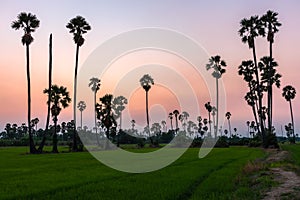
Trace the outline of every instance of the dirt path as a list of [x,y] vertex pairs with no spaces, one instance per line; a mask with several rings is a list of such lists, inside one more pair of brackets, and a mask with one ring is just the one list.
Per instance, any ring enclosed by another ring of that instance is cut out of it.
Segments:
[[[273,175],[275,181],[279,183],[280,184],[276,187],[272,188],[271,191],[267,192],[265,198],[264,196],[264,200],[280,200],[284,199],[295,200],[299,199],[300,200],[300,178],[296,173],[292,171],[288,171],[285,167],[276,167],[274,168],[270,168],[270,170]],[[286,151],[268,150],[270,154],[266,161],[267,163],[271,163],[283,161],[287,160],[290,154]]]

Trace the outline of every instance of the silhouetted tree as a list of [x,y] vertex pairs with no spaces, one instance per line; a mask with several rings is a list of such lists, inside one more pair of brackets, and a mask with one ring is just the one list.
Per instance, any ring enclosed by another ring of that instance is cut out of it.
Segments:
[[295,136],[294,129],[295,131],[294,124],[294,120],[293,116],[292,103],[291,101],[295,98],[296,92],[295,88],[293,86],[289,85],[288,85],[284,87],[283,90],[282,96],[286,99],[287,102],[288,100],[290,107],[291,119],[292,123],[292,127],[293,141],[291,142],[295,143]]
[[169,113],[168,117],[170,120],[170,124],[172,132],[173,130],[173,125],[172,121],[173,119],[173,113]]
[[[28,126],[30,126],[31,114],[31,86],[30,73],[30,69],[29,56],[30,58],[29,51],[29,47],[30,45],[33,41],[32,33],[39,27],[40,22],[37,18],[36,15],[29,13],[22,12],[17,16],[17,20],[12,22],[11,27],[16,30],[22,29],[24,31],[24,35],[22,37],[21,41],[23,45],[26,45],[26,61],[27,81],[27,89],[28,103],[27,101],[28,107],[27,119],[28,121]],[[29,133],[29,139],[30,153],[37,153],[36,147],[35,147],[31,130],[30,128],[28,129]]]
[[209,63],[206,65],[206,69],[208,70],[213,69],[212,76],[215,78],[216,82],[216,122],[215,126],[216,126],[214,133],[215,131],[215,139],[217,136],[218,125],[219,115],[219,86],[218,81],[226,71],[226,70],[223,68],[227,66],[224,60],[221,60],[221,57],[218,55],[214,56],[213,56],[209,59]]
[[115,110],[116,114],[115,119],[120,118],[119,126],[121,131],[122,127],[122,112],[125,108],[125,106],[128,102],[126,98],[123,96],[119,96],[113,99],[113,109]]
[[66,87],[60,86],[60,87],[56,85],[52,85],[51,90],[45,89],[44,92],[45,94],[49,94],[49,92],[51,97],[50,99],[51,105],[52,103],[51,109],[51,113],[54,124],[53,143],[53,147],[52,152],[54,153],[58,153],[57,144],[57,125],[58,117],[62,109],[68,107],[70,102],[71,102],[71,98],[69,96],[69,92],[68,92]]
[[73,34],[73,38],[74,42],[76,45],[76,49],[75,68],[74,78],[73,105],[73,114],[74,126],[73,141],[73,145],[72,150],[74,151],[78,151],[77,141],[76,122],[76,106],[77,100],[76,102],[77,84],[77,75],[79,55],[79,48],[83,45],[85,40],[82,35],[86,33],[87,33],[87,31],[91,30],[91,27],[87,22],[82,16],[78,16],[76,17],[71,19],[69,23],[65,27],[69,29],[69,32]]
[[230,136],[231,137],[232,136],[231,127],[230,120],[231,114],[232,113],[228,112],[225,114],[225,118],[226,117],[228,121],[228,125]]
[[211,119],[212,105],[211,107],[210,102],[207,102],[205,105],[205,107],[208,112],[209,120],[208,118],[209,127],[209,131],[211,135]]
[[96,105],[96,100],[97,92],[99,91],[100,87],[101,83],[100,85],[101,80],[97,78],[93,77],[94,78],[91,78],[88,86],[92,88],[91,89],[94,94],[94,119],[95,127],[95,131],[97,142],[98,146],[99,144],[99,140],[97,132],[97,122]]
[[77,107],[79,109],[81,118],[80,119],[80,124],[81,130],[83,128],[82,123],[82,113],[86,108],[86,103],[83,101],[79,101]]
[[162,127],[164,132],[167,132],[166,121],[164,120],[161,121]]
[[152,77],[148,74],[146,74],[140,79],[140,83],[142,87],[145,90],[146,94],[146,116],[148,131],[149,131],[148,133],[150,138],[150,132],[149,121],[148,104],[148,93],[151,88],[151,85],[154,85],[154,81]]
[[250,121],[247,121],[246,124],[247,126],[248,136],[250,139]]

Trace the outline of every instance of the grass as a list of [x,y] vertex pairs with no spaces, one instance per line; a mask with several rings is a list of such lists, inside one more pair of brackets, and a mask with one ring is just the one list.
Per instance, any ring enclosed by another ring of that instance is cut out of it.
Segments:
[[290,168],[292,168],[293,172],[294,170],[300,177],[300,145],[298,142],[297,144],[291,145],[282,145],[281,147],[282,149],[290,152],[291,156],[289,163],[290,164],[292,164],[287,166]]
[[[253,193],[252,188],[244,184],[237,185],[237,177],[241,175],[243,168],[249,161],[264,156],[263,151],[259,149],[240,147],[234,147],[223,149],[215,149],[206,157],[202,159],[198,159],[198,149],[190,149],[178,160],[166,168],[153,172],[142,174],[131,174],[117,171],[109,168],[99,162],[86,152],[78,153],[64,153],[56,154],[32,155],[24,154],[27,149],[21,147],[17,148],[0,148],[0,199],[254,199],[257,195],[248,195]],[[146,148],[141,151],[147,151]]]

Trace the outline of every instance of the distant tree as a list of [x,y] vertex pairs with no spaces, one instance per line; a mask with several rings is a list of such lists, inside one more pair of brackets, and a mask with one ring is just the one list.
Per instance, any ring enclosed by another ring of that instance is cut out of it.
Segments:
[[131,121],[132,130],[134,130],[136,121],[134,119],[132,120]]
[[291,118],[292,124],[292,129],[293,139],[292,143],[295,143],[295,136],[294,129],[295,131],[294,124],[294,120],[293,116],[292,103],[291,101],[295,98],[296,92],[295,88],[293,86],[289,85],[288,85],[284,87],[283,90],[282,96],[286,99],[287,102],[288,100],[290,107]]
[[115,116],[115,113],[113,112],[112,105],[113,95],[109,94],[107,94],[100,98],[100,100],[101,104],[97,104],[96,108],[97,110],[97,119],[105,126],[106,130],[106,138],[108,139],[106,145],[106,149],[110,147],[109,146],[108,140],[110,139],[111,128],[116,127],[117,125],[117,123],[114,116]]
[[76,124],[76,106],[77,100],[76,102],[77,84],[77,76],[79,57],[79,49],[84,43],[85,39],[83,38],[83,34],[87,33],[87,31],[91,30],[91,27],[87,22],[82,16],[75,16],[77,17],[71,19],[66,26],[66,28],[68,28],[70,33],[73,34],[73,38],[74,42],[76,45],[76,52],[75,65],[74,82],[73,101],[73,114],[74,126],[73,141],[73,145],[72,150],[74,151],[78,151],[77,141]]
[[[24,31],[24,35],[22,37],[21,41],[23,45],[26,45],[26,59],[27,79],[27,92],[28,100],[27,104],[28,108],[27,118],[28,122],[28,126],[30,126],[31,116],[31,82],[30,77],[29,48],[30,44],[32,43],[34,39],[33,40],[32,34],[39,26],[40,22],[37,18],[36,15],[29,13],[22,12],[17,16],[17,20],[12,22],[11,27],[16,30],[22,29]],[[30,153],[37,153],[37,150],[34,144],[32,133],[30,128],[28,129],[29,133],[29,139]]]
[[247,126],[248,136],[250,139],[250,121],[247,121],[246,124]]
[[83,128],[82,123],[82,113],[86,108],[86,103],[83,101],[79,101],[77,107],[79,109],[81,118],[80,119],[80,128],[82,129]]
[[177,133],[179,128],[178,127],[178,120],[179,112],[176,108],[173,112],[173,114],[175,118],[175,124],[176,128],[175,126],[175,132]]
[[97,132],[97,122],[96,105],[96,100],[97,92],[99,91],[101,84],[100,85],[101,80],[97,78],[93,77],[90,80],[89,85],[87,86],[91,87],[91,89],[94,94],[94,116],[95,132],[98,146],[100,145],[99,142],[99,140]]
[[210,102],[207,102],[205,105],[206,110],[208,111],[208,115],[209,119],[208,118],[209,127],[209,131],[211,135],[211,119],[212,105],[211,107]]
[[219,127],[218,128],[219,112],[219,86],[218,81],[226,71],[226,70],[223,68],[227,66],[225,61],[220,59],[222,58],[218,55],[214,56],[213,56],[209,59],[209,63],[206,65],[206,69],[208,70],[213,69],[212,76],[215,78],[216,82],[216,122],[215,127],[216,125],[215,132],[215,139],[217,136],[217,131]]
[[[51,113],[54,124],[53,143],[53,147],[52,152],[54,153],[58,153],[57,144],[58,140],[57,139],[57,127],[58,117],[62,109],[68,107],[70,102],[71,102],[71,98],[69,97],[69,93],[67,90],[67,88],[62,86],[52,85],[50,93],[51,98],[50,100],[52,105],[51,108]],[[45,94],[49,94],[49,90],[45,88],[44,92]]]
[[173,130],[173,126],[172,122],[173,118],[173,113],[169,113],[168,117],[170,120],[170,125],[172,132]]
[[[151,88],[151,85],[154,85],[154,81],[152,77],[148,74],[146,74],[140,79],[140,83],[143,89],[145,90],[146,94],[146,117],[147,123],[149,138],[150,136],[150,132],[149,121],[148,104],[148,93]],[[153,144],[153,142],[151,139],[151,143]]]
[[225,114],[225,118],[226,117],[228,121],[228,125],[230,136],[231,137],[232,136],[231,127],[230,120],[231,114],[232,113],[228,112]]
[[161,121],[162,127],[164,132],[167,132],[166,123],[166,121],[164,120]]
[[188,121],[189,113],[185,111],[184,111],[179,115],[178,119],[181,121],[183,129],[184,130],[186,131],[187,121]]
[[115,110],[116,114],[115,119],[120,118],[120,120],[119,125],[121,131],[122,128],[122,112],[125,108],[125,106],[128,102],[126,98],[123,96],[118,96],[113,99],[112,105],[114,110]]

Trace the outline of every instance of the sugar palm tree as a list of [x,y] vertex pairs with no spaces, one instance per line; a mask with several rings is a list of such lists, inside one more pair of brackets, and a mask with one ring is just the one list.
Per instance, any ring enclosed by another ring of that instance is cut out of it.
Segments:
[[223,68],[227,66],[224,60],[221,60],[221,57],[218,55],[214,56],[212,56],[209,60],[209,62],[206,66],[207,71],[208,70],[213,69],[212,76],[215,78],[216,82],[216,118],[216,122],[215,126],[216,126],[214,133],[215,131],[215,138],[217,135],[218,126],[219,114],[219,86],[218,81],[226,71],[226,70]]
[[114,116],[112,105],[113,95],[109,94],[107,94],[100,98],[101,104],[97,104],[96,108],[97,110],[97,117],[105,127],[106,129],[106,135],[107,139],[106,148],[108,148],[108,141],[110,138],[110,131],[113,126],[116,127],[117,125],[117,123]]
[[86,108],[86,103],[83,101],[79,101],[77,107],[79,109],[81,118],[80,119],[81,124],[80,122],[81,131],[83,127],[82,124],[82,113]]
[[57,144],[57,127],[58,117],[62,109],[68,107],[70,102],[71,102],[71,98],[69,96],[69,92],[68,92],[66,87],[54,85],[53,84],[50,91],[47,89],[44,90],[44,93],[49,95],[50,93],[50,101],[52,105],[51,108],[51,113],[54,124],[53,143],[53,147],[52,152],[54,153],[58,153]]
[[260,20],[258,16],[251,16],[249,19],[245,18],[240,21],[240,25],[239,34],[241,38],[243,43],[247,43],[250,50],[251,49],[252,49],[254,68],[254,72],[256,79],[256,85],[257,83],[256,91],[258,99],[258,107],[259,107],[258,111],[260,119],[260,120],[259,120],[262,133],[263,143],[265,147],[266,145],[265,129],[264,126],[262,118],[261,120],[262,113],[262,91],[260,83],[259,74],[259,70],[257,60],[256,52],[255,39],[259,36],[264,36],[265,32],[262,21]]
[[87,33],[87,31],[91,30],[91,27],[87,22],[82,16],[78,16],[76,17],[71,19],[69,23],[65,27],[69,29],[69,32],[73,34],[73,38],[74,42],[76,45],[76,49],[75,68],[74,78],[73,105],[73,117],[74,123],[73,144],[72,151],[77,151],[78,150],[77,143],[76,122],[76,106],[77,100],[76,102],[77,84],[77,75],[79,55],[79,48],[83,45],[85,40],[82,35],[86,33]]
[[119,127],[121,131],[122,129],[122,112],[125,108],[125,106],[128,102],[126,98],[123,96],[119,96],[115,98],[114,98],[112,103],[113,105],[113,109],[115,110],[116,114],[116,119],[119,118],[120,118]]
[[293,143],[295,143],[295,136],[294,129],[295,131],[294,124],[294,120],[293,116],[292,103],[291,101],[295,98],[296,92],[295,88],[293,86],[289,85],[288,85],[284,87],[283,90],[282,96],[286,99],[287,102],[288,100],[290,107],[291,118],[292,124],[292,128],[293,132],[292,130],[293,136]]
[[246,124],[247,126],[248,136],[250,139],[250,121],[247,121]]
[[167,121],[163,120],[161,122],[163,129],[164,133],[165,132],[167,131],[166,122]]
[[186,130],[187,122],[189,115],[189,113],[185,111],[184,111],[178,116],[180,117],[178,117],[182,124],[184,130]]
[[148,74],[146,74],[140,79],[140,83],[143,89],[145,90],[146,94],[146,116],[148,131],[149,137],[150,135],[149,118],[148,107],[148,93],[151,88],[151,85],[154,85],[154,81],[152,77]]
[[[30,126],[31,116],[31,86],[30,75],[30,71],[29,52],[30,54],[29,47],[30,45],[33,41],[32,33],[39,27],[40,23],[36,16],[30,13],[21,12],[17,17],[17,20],[12,22],[11,27],[16,30],[22,29],[24,33],[21,40],[22,44],[26,46],[26,61],[27,81],[27,93],[28,99],[27,104],[28,108],[27,117],[28,123],[28,127]],[[37,153],[37,151],[34,144],[33,138],[30,127],[28,130],[29,132],[29,139],[30,153]]]
[[173,117],[173,113],[169,113],[168,117],[170,120],[170,125],[172,132],[173,130],[173,122],[172,124]]
[[89,85],[87,86],[91,87],[91,89],[94,94],[94,116],[95,132],[98,146],[99,144],[99,140],[97,132],[97,122],[96,105],[96,100],[97,92],[99,91],[101,84],[100,85],[101,80],[97,78],[93,77],[90,80]]
[[205,105],[205,107],[208,112],[209,120],[208,118],[209,127],[209,131],[211,135],[211,119],[212,105],[211,107],[210,102],[207,102]]
[[176,108],[173,112],[175,119],[175,124],[176,128],[175,126],[175,131],[177,134],[178,128],[178,118],[179,112]]
[[225,114],[225,118],[226,117],[228,121],[228,125],[230,136],[230,138],[232,134],[231,130],[231,126],[230,121],[231,114],[232,113],[228,112]]
[[[47,115],[45,129],[42,140],[37,151],[42,152],[46,141],[46,136],[48,133],[49,128],[51,107],[50,104],[50,95],[48,95],[47,108]],[[49,41],[49,64],[48,81],[48,90],[51,91],[52,81],[52,34],[50,34]]]
[[[273,67],[272,63],[273,57],[273,49],[272,49],[274,41],[274,35],[280,30],[277,28],[281,26],[281,23],[278,22],[278,13],[274,12],[275,11],[268,10],[267,13],[262,16],[261,19],[260,19],[267,34],[267,40],[269,43],[269,66],[268,64],[269,71],[273,71]],[[268,113],[269,119],[269,129],[271,129],[272,125],[272,98],[273,94],[272,89],[272,81],[273,80],[269,79],[267,87],[268,93],[268,101],[269,115]]]

